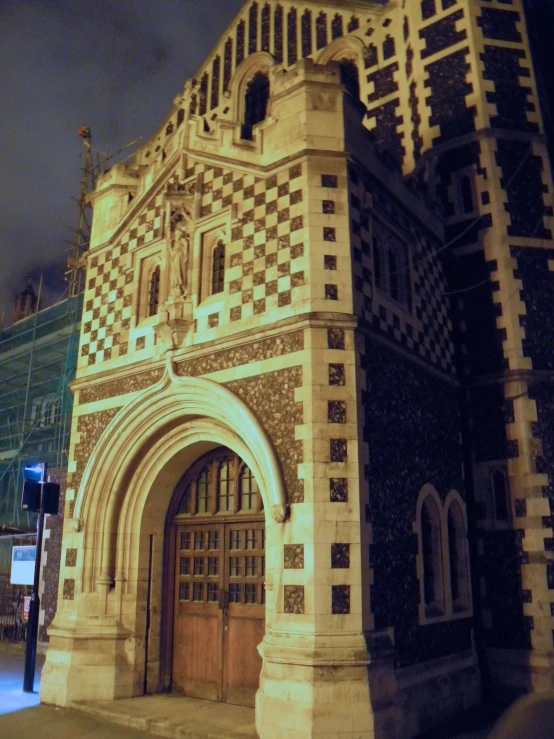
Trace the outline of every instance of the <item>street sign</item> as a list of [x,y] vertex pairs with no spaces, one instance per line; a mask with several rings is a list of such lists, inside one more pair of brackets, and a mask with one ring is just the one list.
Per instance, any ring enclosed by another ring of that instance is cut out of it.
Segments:
[[10,582],[13,584],[24,585],[33,585],[34,577],[36,550],[36,546],[14,546],[12,550],[12,558]]

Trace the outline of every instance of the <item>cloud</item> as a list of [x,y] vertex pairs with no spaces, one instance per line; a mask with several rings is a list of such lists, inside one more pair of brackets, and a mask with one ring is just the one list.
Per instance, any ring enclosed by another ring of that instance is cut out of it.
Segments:
[[92,128],[96,148],[112,152],[141,135],[145,140],[154,132],[188,77],[193,75],[243,3],[239,1],[204,0],[201,4],[190,0],[103,0],[97,3],[90,0],[5,0],[0,5],[0,92],[2,99],[0,217],[0,308],[10,317],[14,294],[25,287],[27,276],[44,274],[44,292],[50,299],[64,291],[63,276],[67,243],[78,217],[73,197],[79,196],[83,146],[76,131],[85,122]]

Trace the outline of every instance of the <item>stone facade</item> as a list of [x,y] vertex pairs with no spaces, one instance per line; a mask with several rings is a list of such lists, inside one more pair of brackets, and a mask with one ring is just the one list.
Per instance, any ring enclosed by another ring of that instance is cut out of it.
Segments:
[[[263,661],[256,701],[256,724],[260,737],[411,737],[480,699],[476,648],[492,663],[494,679],[511,690],[551,687],[554,579],[552,517],[551,330],[544,320],[551,310],[554,256],[548,195],[552,192],[521,1],[374,3],[248,2],[156,132],[129,163],[116,165],[98,180],[77,373],[58,606],[41,685],[42,699],[61,706],[80,699],[110,699],[167,689],[158,645],[164,632],[164,542],[168,504],[186,469],[216,446],[227,446],[248,463],[262,494],[266,522],[265,635],[258,649]],[[251,87],[265,75],[270,91],[264,115],[252,120]]]

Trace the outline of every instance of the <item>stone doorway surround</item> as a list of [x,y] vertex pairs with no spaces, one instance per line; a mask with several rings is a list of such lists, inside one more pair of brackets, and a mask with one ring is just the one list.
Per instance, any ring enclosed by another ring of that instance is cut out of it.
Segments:
[[[283,604],[283,551],[301,534],[315,531],[318,517],[304,510],[294,525],[288,516],[282,472],[274,449],[261,423],[240,399],[224,387],[208,379],[177,376],[170,354],[161,381],[140,393],[114,416],[100,437],[86,467],[76,499],[74,517],[66,521],[65,535],[70,546],[80,548],[82,555],[74,601],[63,600],[50,630],[51,639],[41,685],[42,702],[62,706],[84,701],[111,701],[160,692],[160,640],[163,636],[163,533],[169,501],[180,477],[199,457],[219,446],[227,446],[244,460],[256,478],[264,503],[266,535],[266,633],[258,649],[263,662],[256,702],[256,729],[260,737],[317,737],[339,730],[344,736],[396,738],[399,713],[395,703],[396,688],[388,635],[364,634],[360,617],[358,629],[321,630],[317,613],[306,613],[300,624]],[[149,571],[151,583],[149,639],[145,642]]]

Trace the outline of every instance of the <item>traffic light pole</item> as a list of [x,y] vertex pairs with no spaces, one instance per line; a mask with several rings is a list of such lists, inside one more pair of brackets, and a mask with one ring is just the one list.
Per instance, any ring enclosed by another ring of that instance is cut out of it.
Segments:
[[25,664],[23,692],[33,692],[35,673],[38,631],[40,607],[39,586],[42,546],[44,523],[44,503],[42,493],[37,528],[37,537],[33,589],[31,597],[26,637]]

